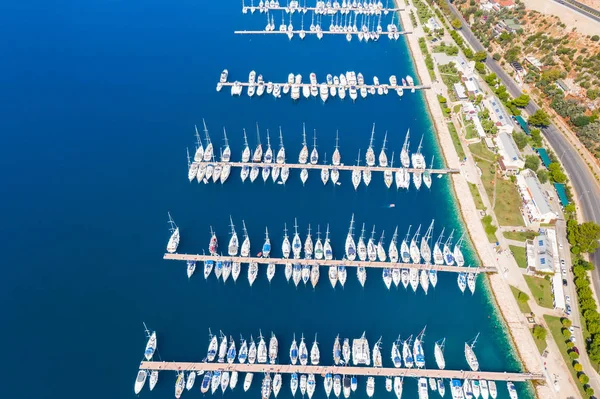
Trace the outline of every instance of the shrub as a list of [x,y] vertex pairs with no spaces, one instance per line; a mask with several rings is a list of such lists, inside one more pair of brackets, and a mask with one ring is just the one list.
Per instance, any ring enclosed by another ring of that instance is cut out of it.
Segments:
[[576,372],[581,372],[583,369],[582,365],[579,363],[575,363],[573,367]]
[[547,335],[547,331],[543,326],[539,325],[535,325],[533,329],[533,334],[536,339],[541,340],[545,340]]
[[572,321],[570,319],[566,318],[562,318],[561,321],[562,325],[566,328],[568,328],[572,326]]
[[583,384],[587,384],[589,382],[589,378],[586,374],[582,372],[579,376],[578,378],[581,383]]
[[572,351],[568,353],[570,354],[569,355],[571,359],[575,360],[579,358],[579,354],[577,352],[573,351]]

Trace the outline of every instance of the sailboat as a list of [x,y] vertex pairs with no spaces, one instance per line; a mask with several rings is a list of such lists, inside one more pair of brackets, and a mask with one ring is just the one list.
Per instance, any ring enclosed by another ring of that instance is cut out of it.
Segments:
[[372,354],[373,360],[373,367],[382,367],[382,362],[381,347],[380,349],[381,343],[381,338],[382,340],[381,336],[380,338],[376,343],[374,346],[373,351],[373,356]]
[[452,266],[454,263],[454,257],[453,253],[451,249],[452,241],[454,231],[453,229],[447,240],[445,241],[443,249],[443,253],[444,263],[449,266]]
[[295,231],[295,232],[292,243],[292,248],[294,259],[298,259],[300,258],[301,248],[301,242],[297,229],[297,221],[295,218],[295,225],[294,223]]
[[176,399],[179,399],[184,389],[185,381],[185,376],[182,370],[179,373],[178,371],[178,375],[175,386],[175,395]]
[[308,352],[306,344],[304,341],[303,333],[301,337],[301,342],[299,348],[299,354],[300,364],[305,367],[308,363]]
[[205,120],[203,118],[203,122],[205,137],[207,144],[204,150],[203,159],[204,162],[209,162],[213,157],[213,145],[210,140],[209,133],[206,126]]
[[339,265],[338,268],[338,281],[339,281],[341,286],[344,287],[347,277],[347,273],[346,266],[344,265]]
[[428,399],[428,388],[427,379],[422,377],[418,379],[418,393],[419,399]]
[[230,339],[230,344],[228,349],[226,359],[227,357],[227,363],[232,364],[235,360],[237,353],[236,354],[236,349],[235,342],[231,336]]
[[464,233],[457,242],[454,247],[453,256],[454,254],[454,259],[456,262],[457,266],[462,267],[464,266],[464,257],[462,253],[461,248],[464,238]]
[[293,372],[291,376],[290,384],[291,392],[294,397],[298,387],[298,377],[297,373]]
[[329,234],[329,224],[327,224],[326,236],[324,246],[324,256],[326,260],[331,260],[333,259],[332,248],[330,243]]
[[264,378],[263,379],[261,387],[261,393],[262,399],[269,399],[271,392],[271,378],[269,373],[266,373]]
[[410,255],[413,263],[420,263],[420,259],[421,259],[419,248],[417,244],[417,241],[420,234],[420,230],[421,226],[420,224],[415,234],[411,240],[410,245]]
[[177,249],[180,242],[180,236],[179,229],[173,220],[170,214],[171,213],[168,213],[169,221],[168,220],[169,226],[169,230],[171,233],[167,246],[167,252],[171,253],[175,253]]
[[346,240],[345,246],[345,250],[346,258],[351,261],[353,261],[356,257],[356,246],[353,237],[354,214],[352,214],[352,217],[348,234]]
[[331,265],[330,267],[329,265],[329,269],[328,276],[333,289],[334,289],[338,279],[338,270],[337,266],[333,265]]
[[190,161],[189,149],[186,149],[187,153],[188,171],[188,178],[191,183],[196,177],[198,172],[199,164],[199,163],[195,161],[193,162]]
[[277,164],[284,164],[285,162],[285,148],[284,148],[282,135],[281,126],[280,128],[280,136],[279,134],[280,142],[280,147],[277,154],[276,161]]
[[314,264],[311,266],[310,277],[311,283],[313,287],[314,288],[315,288],[318,282],[320,275],[319,265],[318,264]]
[[308,155],[309,155],[307,146],[306,141],[305,125],[303,122],[303,146],[300,153],[299,158],[299,163],[302,164],[306,164],[308,160]]
[[320,226],[318,226],[317,235],[317,240],[314,249],[315,255],[315,259],[320,260],[322,260],[324,255],[323,246],[320,236]]
[[366,165],[369,166],[374,166],[375,164],[375,156],[373,148],[374,132],[375,126],[375,122],[373,125],[370,141],[369,146],[365,154],[366,161]]
[[233,390],[236,386],[239,378],[238,371],[232,371],[230,381],[230,389]]
[[492,399],[496,399],[497,397],[497,390],[495,381],[491,380],[487,382],[489,383],[488,384],[490,396]]
[[334,342],[333,351],[333,355],[334,363],[336,366],[340,364],[342,354],[341,349],[339,334],[338,334]]
[[297,263],[294,263],[292,267],[292,278],[295,285],[297,287],[301,279],[301,265]]
[[196,124],[195,126],[196,146],[196,150],[194,156],[194,161],[199,163],[203,161],[204,150],[198,131]]
[[403,387],[403,377],[399,377],[397,375],[394,379],[393,385],[394,387],[394,391],[397,399],[401,399],[402,395]]
[[[443,379],[439,378],[437,380],[437,390],[441,397],[443,398],[445,395],[445,385]],[[483,399],[487,399],[489,398],[485,398]]]
[[339,398],[342,388],[341,376],[339,375],[335,375],[333,378],[333,388],[335,396]]
[[217,255],[218,243],[217,237],[212,228],[212,226],[210,226],[211,237],[209,243],[209,253],[214,256]]
[[310,259],[312,258],[313,250],[313,243],[311,235],[311,229],[310,224],[309,224],[307,237],[304,244],[304,249],[305,259]]
[[352,345],[352,358],[354,366],[361,365],[370,365],[370,353],[368,341],[366,337],[366,332],[363,332],[362,336],[358,339],[354,339]]
[[241,337],[240,344],[240,350],[238,355],[238,359],[241,364],[244,364],[248,358],[248,346],[247,341],[242,338],[244,337]]
[[375,382],[374,381],[374,377],[370,376],[367,380],[366,391],[369,398],[373,397],[374,393]]
[[403,341],[402,346],[402,355],[404,364],[406,368],[412,368],[414,365],[414,361],[410,347],[412,336],[410,336],[407,340]]
[[276,265],[273,263],[269,263],[267,267],[267,278],[270,284],[275,274],[276,270]]
[[414,340],[413,347],[413,353],[415,364],[417,368],[425,368],[425,359],[423,349],[423,339],[425,331],[425,327]]
[[358,256],[361,261],[365,261],[367,258],[367,247],[364,241],[365,226],[364,222],[362,228],[357,248]]
[[310,375],[309,373],[306,390],[308,395],[308,398],[311,399],[314,393],[316,386],[316,384],[315,375],[311,373]]
[[[352,170],[352,182],[355,189],[356,191],[361,181],[361,170],[357,168]],[[357,166],[360,166],[360,151],[359,149],[357,161]]]
[[272,333],[269,344],[269,363],[274,365],[277,359],[278,349],[278,341],[274,333],[272,331]]
[[313,148],[310,155],[310,164],[316,165],[318,161],[318,154],[316,142],[316,128],[314,131],[314,141]]
[[[393,182],[393,172],[394,152],[392,152],[391,161],[390,167],[384,171],[384,182],[388,190],[391,186]],[[387,164],[387,160],[386,158],[386,162]]]
[[432,220],[432,221],[424,236],[423,236],[421,240],[420,251],[421,256],[425,264],[431,264],[431,250],[429,245],[429,241],[431,238],[433,228],[434,224],[434,220]]
[[317,336],[315,333],[315,339],[312,345],[310,353],[311,364],[313,365],[317,365],[319,364],[320,356],[320,352],[318,347]]
[[258,124],[257,122],[257,146],[252,156],[252,162],[256,163],[261,162],[263,154],[263,151],[262,146],[260,140],[260,136]]
[[219,345],[218,354],[218,362],[220,363],[224,363],[227,353],[228,346],[227,345],[227,339],[225,335],[224,335],[222,331],[220,331],[220,338],[221,340]]
[[388,161],[387,156],[385,152],[387,139],[387,130],[384,137],[383,145],[379,155],[379,166],[384,167],[385,167],[388,165]]
[[367,244],[367,252],[368,258],[370,262],[376,261],[377,257],[377,250],[376,246],[374,242],[375,229],[374,225],[373,228],[372,232]]
[[[326,185],[329,180],[329,169],[326,167],[325,167],[321,169],[321,179],[324,185]],[[327,165],[327,155],[325,152],[324,159],[324,165]]]
[[249,162],[251,154],[251,152],[248,144],[247,137],[245,130],[246,129],[243,129],[244,143],[244,148],[242,154],[242,162],[245,163]]
[[401,152],[400,158],[401,162],[403,168],[407,168],[410,166],[410,162],[409,147],[410,143],[409,139],[410,135],[410,129],[408,129],[404,142]]
[[377,247],[377,255],[380,262],[385,262],[387,258],[385,250],[383,245],[384,239],[384,231],[382,231]]
[[266,364],[268,355],[267,348],[264,338],[261,331],[259,329],[259,342],[257,350],[257,362],[260,364]]
[[398,339],[393,343],[391,353],[391,357],[395,368],[400,368],[402,365],[402,360],[400,351],[401,341],[399,336]]
[[290,278],[292,277],[293,270],[292,263],[288,262],[285,265],[284,274],[287,282],[289,282]]
[[158,380],[158,370],[153,370],[150,374],[149,388],[151,392],[152,391],[156,385]]
[[330,373],[326,373],[324,380],[324,387],[326,395],[329,399],[333,386],[333,381],[332,374]]
[[253,339],[252,335],[251,334],[250,344],[248,352],[248,363],[253,365],[256,361],[257,355],[257,348],[254,340]]
[[273,379],[273,383],[272,381],[273,387],[273,394],[276,399],[280,391],[282,384],[282,377],[280,373],[276,373]]
[[474,347],[479,336],[479,332],[471,344],[465,342],[465,349],[464,347],[465,355],[466,359],[472,371],[478,371],[479,369],[479,363],[477,358],[474,352]]
[[262,248],[262,257],[264,258],[268,258],[270,254],[271,248],[271,246],[270,241],[268,233],[268,228],[266,228],[265,239],[265,241]]
[[334,152],[332,158],[332,162],[334,166],[339,166],[341,161],[341,157],[339,149],[339,140],[338,131],[336,131],[336,143]]
[[291,246],[287,233],[287,226],[288,225],[284,224],[284,237],[282,245],[282,253],[284,258],[288,260],[291,250]]
[[350,361],[351,357],[351,351],[350,347],[349,340],[348,338],[345,338],[343,343],[342,350],[342,355],[344,360],[344,364],[348,365]]
[[239,244],[237,234],[234,227],[231,216],[230,215],[231,236],[228,246],[228,252],[229,256],[237,256]]
[[294,333],[293,340],[293,341],[290,348],[290,358],[292,365],[296,365],[298,358],[298,346],[295,338],[295,334]]
[[445,338],[441,340],[436,342],[434,348],[434,353],[436,362],[439,369],[445,369],[445,364],[444,353],[443,353],[445,346]]
[[441,244],[442,241],[444,236],[444,232],[445,228],[443,228],[441,233],[434,245],[433,256],[433,258],[434,264],[439,265],[443,265],[444,263],[444,258],[440,243]]
[[156,350],[157,346],[157,338],[156,333],[154,330],[151,334],[150,332],[147,328],[145,324],[143,322],[144,326],[145,332],[148,339],[145,349],[144,354],[144,356],[148,362],[149,361],[151,360]]
[[240,253],[242,257],[248,257],[250,254],[250,241],[246,228],[244,220],[243,223],[243,229],[244,241],[243,241]]
[[423,182],[429,190],[431,188],[432,182],[432,173],[433,163],[434,157],[432,156],[431,164],[429,169],[424,170],[423,175]]
[[398,228],[396,225],[396,228],[388,250],[389,257],[391,262],[396,263],[398,262],[399,256],[398,252],[397,243]]

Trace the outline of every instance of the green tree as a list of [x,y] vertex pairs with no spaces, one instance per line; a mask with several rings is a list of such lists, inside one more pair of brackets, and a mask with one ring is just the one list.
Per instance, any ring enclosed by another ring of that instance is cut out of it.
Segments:
[[600,226],[593,222],[587,222],[568,228],[568,240],[571,245],[579,247],[581,252],[592,253],[598,248],[598,241],[600,238]]
[[547,331],[543,326],[539,325],[535,325],[533,329],[533,335],[536,339],[541,340],[545,340],[547,335]]
[[533,146],[537,148],[542,147],[542,143],[541,132],[539,129],[532,129],[530,132],[531,137]]
[[527,155],[525,161],[525,168],[530,169],[535,172],[539,168],[540,162],[540,158],[536,155]]
[[519,302],[524,303],[525,303],[530,299],[529,296],[525,293],[521,291],[518,295],[517,298]]
[[519,132],[515,132],[512,137],[516,144],[519,149],[519,150],[523,150],[527,145],[528,139],[526,134]]
[[578,378],[579,380],[582,384],[586,384],[589,383],[589,378],[586,374],[582,372],[579,376]]
[[488,85],[492,86],[492,87],[496,85],[497,76],[495,73],[491,73],[489,74],[484,76],[484,79]]
[[569,341],[568,340],[567,344],[566,344],[568,349],[572,349],[575,345],[573,342]]
[[485,61],[487,57],[487,53],[484,51],[479,51],[474,53],[473,58],[476,62],[483,62]]
[[579,354],[576,352],[575,351],[571,351],[570,353],[569,351],[569,357],[574,360],[575,360],[579,358]]
[[484,75],[486,71],[485,66],[482,62],[476,62],[475,64],[475,68],[479,74]]
[[598,35],[593,35],[591,38],[592,41],[598,41],[600,40],[600,36]]
[[539,109],[533,114],[532,114],[528,120],[529,125],[537,126],[546,127],[550,125],[550,120],[548,114],[544,111],[540,109]]
[[593,397],[595,392],[593,388],[589,386],[585,388],[585,391],[588,396]]
[[528,95],[524,94],[521,95],[517,97],[513,100],[513,104],[517,106],[518,107],[523,108],[527,106],[529,104],[530,98]]
[[561,325],[562,323],[563,327],[567,328],[567,329],[572,326],[572,321],[570,319],[566,318],[562,318],[561,321]]
[[496,61],[499,61],[501,59],[501,55],[498,53],[494,53],[492,58]]
[[567,339],[570,339],[571,335],[571,333],[567,328],[563,328],[562,331],[563,336]]
[[573,367],[573,368],[576,372],[580,372],[583,371],[583,366],[579,363],[575,363]]
[[543,169],[539,169],[537,172],[537,176],[539,181],[543,184],[548,182],[549,178],[549,173],[547,170]]
[[461,29],[462,25],[461,21],[457,18],[454,18],[451,22],[452,27],[455,29]]

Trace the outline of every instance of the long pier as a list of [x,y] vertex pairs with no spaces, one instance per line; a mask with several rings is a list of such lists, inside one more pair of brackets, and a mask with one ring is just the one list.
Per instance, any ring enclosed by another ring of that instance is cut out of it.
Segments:
[[386,172],[384,171],[398,172],[405,169],[409,173],[429,171],[432,174],[438,174],[442,175],[460,173],[459,169],[448,168],[436,169],[420,169],[414,168],[392,167],[372,166],[342,165],[318,164],[305,164],[287,163],[281,164],[277,163],[251,162],[203,162],[205,163],[215,165],[229,165],[233,167],[242,167],[246,166],[251,167],[256,166],[261,168],[268,167],[272,168],[276,166],[281,167],[287,167],[291,169],[305,169],[320,170],[327,169],[329,170],[336,169],[340,171],[354,171],[356,170],[361,171],[368,170],[376,172]]
[[232,371],[258,373],[290,373],[323,375],[327,373],[345,375],[405,377],[427,377],[450,379],[456,378],[461,379],[484,379],[488,380],[522,382],[532,380],[545,380],[544,374],[534,373],[494,372],[453,370],[406,368],[386,368],[343,366],[330,366],[266,364],[214,363],[190,362],[152,362],[142,361],[138,369],[145,370],[172,371]]
[[436,270],[441,272],[488,273],[497,273],[496,267],[487,266],[469,267],[449,266],[445,265],[406,263],[398,262],[394,263],[390,262],[370,261],[363,261],[357,260],[353,261],[345,260],[328,260],[281,258],[245,257],[239,256],[219,256],[192,254],[165,253],[163,259],[168,260],[192,261],[221,260],[229,260],[233,262],[247,263],[270,264],[282,265],[289,263],[304,265],[335,266],[358,267],[381,268],[402,268],[424,270]]
[[[290,32],[294,35],[298,35],[302,32],[307,35],[317,35],[319,32],[324,35],[342,35],[346,36],[349,35],[356,36],[360,33],[366,34],[360,31],[356,32],[341,32],[325,30],[317,31],[311,31],[297,30],[287,31],[275,30],[271,31],[261,30],[257,31],[245,30],[234,31],[234,34],[277,34],[288,35]],[[382,31],[378,36],[386,36],[389,34],[393,34],[398,33],[399,35],[403,35],[412,34],[412,31],[398,31],[394,32],[390,31]],[[370,31],[369,33],[374,33]]]
[[368,8],[348,7],[344,8],[340,7],[339,8],[329,7],[289,7],[264,5],[262,8],[258,6],[248,6],[244,5],[242,8],[242,13],[258,11],[264,13],[272,11],[285,11],[286,13],[301,12],[305,13],[309,11],[314,12],[318,15],[332,16],[338,13],[347,14],[351,13],[369,15],[374,15],[385,14],[392,12],[405,11],[405,8],[378,8],[372,9]]
[[[363,87],[367,89],[373,88],[377,89],[379,87],[386,87],[391,90],[395,90],[399,88],[405,90],[413,90],[430,89],[432,85],[402,85],[380,84],[379,86],[366,84],[361,85],[357,84],[353,86],[359,91]],[[230,87],[237,83],[239,85],[243,87],[249,87],[251,83],[247,82],[236,81],[234,82],[224,82],[220,84],[224,87]],[[336,87],[336,89],[340,87],[344,87],[345,89],[349,89],[351,85],[348,84],[344,85],[341,84],[337,85],[333,84],[331,85],[327,85],[327,87]],[[296,83],[289,85],[291,86],[295,85],[299,87],[312,86],[310,83],[301,83],[297,84]],[[278,83],[272,82],[270,83],[277,84],[283,87],[284,85],[288,84],[287,82],[283,83]],[[256,87],[258,86],[257,82],[252,85]],[[269,82],[264,82],[265,87]],[[321,85],[318,82],[316,85],[318,87]]]

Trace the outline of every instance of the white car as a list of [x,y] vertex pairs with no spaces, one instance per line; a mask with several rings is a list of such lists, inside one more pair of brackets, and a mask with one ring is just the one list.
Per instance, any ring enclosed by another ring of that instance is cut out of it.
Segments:
[[569,304],[570,304],[570,296],[568,295],[566,295],[565,298],[566,303]]
[[567,272],[565,268],[563,267],[561,270],[562,276],[565,277],[567,276]]
[[574,343],[576,343],[576,338],[573,334],[570,338],[570,341]]
[[563,259],[561,259],[560,262],[562,266],[565,266],[565,260]]
[[574,327],[572,325],[570,328],[569,326],[569,330],[573,335],[574,331]]

